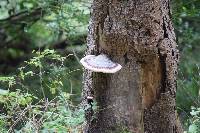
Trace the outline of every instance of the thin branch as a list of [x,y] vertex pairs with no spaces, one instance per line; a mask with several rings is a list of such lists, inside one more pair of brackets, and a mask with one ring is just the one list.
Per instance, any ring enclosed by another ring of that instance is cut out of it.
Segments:
[[30,20],[28,21],[38,20],[41,16],[41,14],[43,11],[41,7],[37,8],[32,10],[34,11],[31,11],[31,12],[27,10],[25,11],[20,12],[16,14],[12,15],[9,17],[5,19],[0,19],[0,23],[7,22],[14,23],[12,24],[18,23],[20,22]]

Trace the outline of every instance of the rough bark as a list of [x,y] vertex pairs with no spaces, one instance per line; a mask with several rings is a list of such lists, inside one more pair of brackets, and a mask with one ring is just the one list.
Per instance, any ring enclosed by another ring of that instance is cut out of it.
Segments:
[[131,132],[136,133],[182,133],[181,128],[176,119],[177,117],[175,105],[176,83],[177,67],[178,57],[179,57],[177,48],[175,35],[170,17],[170,13],[169,0],[94,0],[92,5],[91,18],[89,25],[88,41],[87,43],[88,49],[86,54],[96,54],[105,53],[114,61],[122,65],[123,67],[119,72],[112,74],[94,73],[85,69],[84,76],[83,103],[90,106],[92,101],[87,99],[88,96],[93,96],[97,104],[98,108],[95,112],[89,107],[86,112],[87,124],[84,132],[93,133],[119,133],[126,129]]

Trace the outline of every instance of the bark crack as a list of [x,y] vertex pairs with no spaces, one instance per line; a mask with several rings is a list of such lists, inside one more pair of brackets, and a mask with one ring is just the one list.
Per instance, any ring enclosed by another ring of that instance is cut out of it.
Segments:
[[163,17],[163,28],[164,34],[164,38],[169,38],[169,36],[167,32],[167,28],[165,22],[165,17]]
[[166,84],[167,78],[166,63],[166,55],[162,55],[160,52],[160,49],[158,49],[158,53],[160,58],[161,67],[162,71],[162,75],[161,84],[162,86],[160,90],[160,93],[162,93],[166,92]]

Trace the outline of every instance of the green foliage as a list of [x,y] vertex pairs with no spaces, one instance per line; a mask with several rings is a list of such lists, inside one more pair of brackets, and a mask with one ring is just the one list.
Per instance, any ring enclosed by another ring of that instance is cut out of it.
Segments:
[[[46,97],[51,99],[55,96],[62,90],[67,91],[72,93],[80,90],[79,89],[73,88],[72,88],[75,83],[77,85],[75,86],[80,88],[80,83],[79,81],[79,85],[76,80],[80,80],[81,77],[76,77],[72,76],[79,73],[76,72],[81,71],[81,70],[79,65],[77,65],[71,71],[71,69],[67,67],[69,62],[65,59],[67,58],[69,59],[72,54],[68,54],[66,57],[62,56],[55,51],[47,49],[43,51],[36,51],[38,52],[33,51],[34,57],[27,61],[25,61],[23,67],[18,68],[18,72],[15,76],[9,77],[2,77],[1,76],[0,81],[7,82],[9,83],[9,89],[12,85],[12,89],[18,88],[19,89],[25,91],[27,91],[35,96],[40,97],[38,98]],[[79,95],[75,95],[74,98],[78,98],[81,96]],[[16,83],[17,80],[17,85]]]
[[87,32],[87,28],[89,16],[89,10],[90,2],[83,0],[74,0],[76,1],[67,0],[63,1],[63,0],[54,1],[50,0],[4,0],[0,2],[0,40],[1,44],[0,55],[0,62],[4,61],[0,65],[0,71],[7,69],[7,64],[13,63],[12,60],[18,60],[17,65],[19,64],[21,60],[27,60],[30,52],[35,49],[43,48],[51,48],[55,47],[61,43],[65,43],[63,47],[69,46],[74,43],[74,39],[75,43],[82,44],[84,43],[85,37]]
[[[185,127],[189,133],[196,133],[200,132],[198,127],[199,123],[197,119],[197,115],[194,115],[197,110],[198,113],[197,109],[193,108],[192,106],[199,107],[200,105],[200,82],[200,78],[199,74],[200,72],[199,68],[200,64],[199,52],[200,48],[199,42],[200,42],[200,31],[199,27],[200,13],[200,2],[197,0],[189,0],[191,1],[183,0],[174,0],[173,2],[172,0],[173,10],[173,21],[175,26],[175,30],[177,35],[177,42],[179,46],[181,58],[180,59],[178,81],[177,98],[176,96],[177,108],[179,113]],[[191,107],[192,107],[192,111],[191,112]]]
[[200,108],[191,107],[191,110],[190,115],[191,115],[189,120],[188,121],[189,128],[188,129],[188,133],[199,133],[200,131]]
[[28,10],[30,11],[32,9],[38,7],[36,6],[41,6],[45,4],[46,2],[47,4],[47,0],[43,1],[43,2],[40,0],[38,2],[35,0],[1,0],[0,3],[1,9],[0,7],[0,11],[1,17],[0,15],[0,20],[5,19],[15,14],[15,13],[19,13],[19,12],[24,10]]
[[194,105],[196,106],[200,105],[199,100],[199,86],[196,80],[194,79],[191,81],[183,81],[179,80],[178,83],[179,86],[177,94],[177,105],[180,109],[180,111],[184,110],[184,111],[188,112],[190,107]]
[[[44,105],[37,105],[34,107],[32,107],[32,111],[30,112],[32,117],[29,117],[25,124],[18,132],[27,132],[29,133],[38,131],[43,132],[69,132],[76,133],[81,132],[82,128],[82,125],[85,120],[84,117],[84,111],[82,108],[78,107],[74,107],[71,103],[69,99],[63,99],[62,97],[58,96],[55,100],[47,102],[46,101]],[[40,116],[38,120],[42,123],[36,123],[35,118],[36,119],[38,119],[33,116]],[[33,126],[36,124],[37,126],[38,127]],[[45,110],[42,109],[45,108]]]
[[[189,0],[191,1],[185,0],[173,0],[172,2],[173,16],[173,20],[176,27],[177,28],[182,28],[180,27],[184,28],[185,27],[184,24],[185,19],[191,20],[196,19],[194,20],[198,20],[199,15],[200,11],[200,2],[197,0]],[[189,18],[189,17],[193,17],[194,18]]]
[[65,102],[62,101],[59,103],[64,104],[57,107],[58,108],[53,108],[45,114],[48,119],[51,115],[55,115],[53,117],[49,119],[45,122],[44,122],[42,131],[46,132],[47,131],[56,132],[54,131],[61,132],[66,131],[75,133],[76,132],[80,132],[82,128],[83,127],[81,127],[85,120],[84,115],[84,110],[81,108],[79,108],[73,109],[73,107],[69,107],[71,108],[67,107],[71,105],[68,104],[67,106]]
[[[67,87],[65,82],[70,79],[63,80],[62,78],[67,76],[79,70],[68,71],[67,67],[63,66],[65,62],[70,55],[64,57],[59,54],[53,50],[47,49],[43,51],[33,51],[34,57],[27,61],[25,61],[24,66],[19,68],[18,74],[8,77],[0,77],[0,82],[4,84],[2,84],[2,88],[6,88],[10,90],[2,89],[0,91],[0,105],[2,108],[0,111],[0,122],[1,132],[9,131],[22,132],[32,133],[33,132],[63,132],[63,131],[76,133],[81,132],[84,121],[84,109],[80,106],[75,106],[72,101],[73,93],[72,86],[66,89],[70,92],[68,92],[63,88]],[[38,83],[33,85],[38,87],[33,90],[32,85],[33,84],[29,84],[31,78],[31,83]],[[42,94],[42,97],[37,97],[41,95],[35,95],[39,90]],[[52,95],[50,99],[46,92],[47,91]]]
[[[42,52],[38,51],[40,52],[36,52],[34,51],[32,52],[36,54],[34,58],[33,56],[32,60],[31,58],[30,61],[26,61],[24,62],[28,64],[26,65],[32,65],[36,67],[42,68],[43,67],[42,60],[42,59],[46,58],[44,59],[49,59],[53,60],[60,61],[63,67],[63,63],[66,58],[67,57],[61,57],[60,55],[56,54],[57,53],[53,50],[46,49]],[[20,70],[24,69],[25,68],[20,68]],[[30,73],[29,71],[28,73]]]
[[89,8],[90,3],[85,1],[67,1],[59,0],[56,2],[49,0],[28,0],[30,1],[24,0],[16,0],[15,2],[12,0],[4,0],[0,2],[1,8],[0,12],[1,16],[0,20],[2,20],[2,26],[9,24],[10,19],[8,18],[19,14],[19,22],[20,20],[20,14],[24,15],[28,17],[28,14],[23,14],[23,12],[35,12],[35,10],[40,10],[39,17],[35,16],[30,17],[36,17],[36,21],[30,20],[24,20],[22,28],[20,27],[17,29],[13,27],[18,27],[17,25],[22,25],[22,23],[18,23],[16,25],[10,24],[7,31],[8,35],[12,38],[18,36],[16,30],[21,30],[25,36],[27,38],[32,40],[33,45],[40,46],[47,45],[60,39],[66,38],[66,36],[78,36],[81,34],[86,34],[86,28],[88,23],[89,13]]
[[6,121],[2,118],[0,116],[0,132],[4,133],[7,132],[6,126],[4,125],[6,125]]
[[[33,96],[31,94],[25,93],[21,93],[20,90],[15,91],[17,92],[8,92],[7,90],[7,92],[3,94],[1,92],[0,99],[0,103],[4,104],[4,108],[9,109],[10,109],[11,112],[15,107],[19,105],[24,106],[32,102]],[[18,104],[18,105],[16,104],[17,102]]]
[[[3,95],[4,96],[0,95],[3,100],[0,101],[0,103],[4,103],[6,107],[7,112],[5,114],[1,114],[0,121],[0,127],[2,127],[2,131],[10,131],[14,130],[17,132],[24,132],[29,133],[41,131],[39,132],[61,132],[65,131],[74,133],[79,132],[82,130],[82,125],[85,121],[84,116],[84,110],[80,107],[72,105],[72,104],[68,96],[66,97],[58,96],[53,99],[54,100],[48,101],[49,100],[43,101],[43,100],[38,103],[35,104],[31,103],[32,99],[30,94],[25,94],[17,92],[10,92],[7,96]],[[71,95],[63,92],[62,95],[66,96],[67,95]]]
[[[0,77],[0,82],[8,82],[8,86],[10,87],[14,85],[16,82],[14,77]],[[3,91],[2,89],[1,91]]]

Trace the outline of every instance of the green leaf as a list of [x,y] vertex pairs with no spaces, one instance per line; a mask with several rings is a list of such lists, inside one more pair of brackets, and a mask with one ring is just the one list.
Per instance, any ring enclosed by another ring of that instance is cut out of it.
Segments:
[[193,124],[189,126],[189,133],[197,133],[198,129],[197,125],[195,124]]
[[0,89],[0,95],[7,95],[9,92],[9,90],[6,90]]

